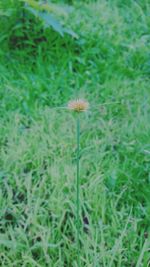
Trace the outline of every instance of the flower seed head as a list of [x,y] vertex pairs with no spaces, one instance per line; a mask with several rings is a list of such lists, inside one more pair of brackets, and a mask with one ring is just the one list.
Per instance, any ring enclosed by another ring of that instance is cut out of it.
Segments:
[[68,103],[68,109],[69,109],[76,112],[83,112],[87,110],[89,106],[89,103],[86,101],[82,99],[76,99],[78,100],[73,100]]

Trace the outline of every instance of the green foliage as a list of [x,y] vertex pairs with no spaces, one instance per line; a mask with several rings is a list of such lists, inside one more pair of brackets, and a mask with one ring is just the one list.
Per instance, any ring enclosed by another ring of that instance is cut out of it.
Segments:
[[0,41],[7,40],[11,48],[12,47],[24,47],[24,45],[35,46],[42,40],[46,42],[47,38],[50,33],[50,30],[48,33],[47,29],[51,28],[62,36],[66,33],[70,35],[75,38],[77,38],[77,34],[76,34],[69,28],[68,28],[61,23],[60,20],[64,21],[64,18],[67,17],[68,13],[70,9],[66,7],[62,7],[58,4],[46,3],[41,3],[40,1],[28,0],[19,0],[16,5],[16,1],[7,0],[7,2],[1,4],[0,9],[1,31],[2,33]]
[[77,38],[77,34],[76,34],[72,31],[62,26],[60,22],[54,18],[52,14],[58,15],[61,16],[67,16],[69,9],[69,7],[67,11],[67,8],[63,8],[60,6],[55,4],[49,3],[42,4],[39,2],[32,0],[22,0],[28,5],[24,7],[26,8],[25,9],[29,10],[33,15],[37,17],[42,21],[43,21],[44,27],[46,28],[50,26],[57,32],[64,36],[64,33],[67,33]]

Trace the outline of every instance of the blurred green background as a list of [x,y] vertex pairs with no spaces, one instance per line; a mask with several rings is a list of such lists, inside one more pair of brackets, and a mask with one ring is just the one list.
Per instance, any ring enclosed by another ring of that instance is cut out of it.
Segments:
[[83,1],[42,1],[26,0],[22,1],[12,0],[0,1],[0,139],[0,267],[77,267],[77,257],[75,239],[76,230],[75,219],[75,193],[76,187],[75,176],[76,166],[75,155],[76,151],[75,120],[74,116],[68,111],[54,108],[61,106],[65,106],[70,99],[81,98],[87,99],[90,104],[90,110],[86,114],[81,116],[81,205],[80,218],[82,222],[81,241],[81,267],[150,267],[149,249],[150,199],[150,87],[149,79],[150,75],[150,4],[148,0],[130,1],[111,0]]

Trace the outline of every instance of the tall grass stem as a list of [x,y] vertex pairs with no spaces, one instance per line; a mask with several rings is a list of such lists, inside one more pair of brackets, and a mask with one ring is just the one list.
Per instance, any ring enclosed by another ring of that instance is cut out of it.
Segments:
[[78,267],[80,267],[80,122],[79,115],[77,115],[77,156],[77,170],[76,175],[77,173],[76,182],[76,213],[77,229],[77,237],[76,235],[77,243],[77,259]]

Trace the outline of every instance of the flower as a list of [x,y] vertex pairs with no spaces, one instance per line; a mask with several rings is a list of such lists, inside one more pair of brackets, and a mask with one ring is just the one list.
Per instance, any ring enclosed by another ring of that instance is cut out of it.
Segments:
[[73,100],[68,103],[68,109],[69,109],[76,112],[84,112],[89,108],[89,104],[86,100],[80,99],[75,99],[77,100]]

